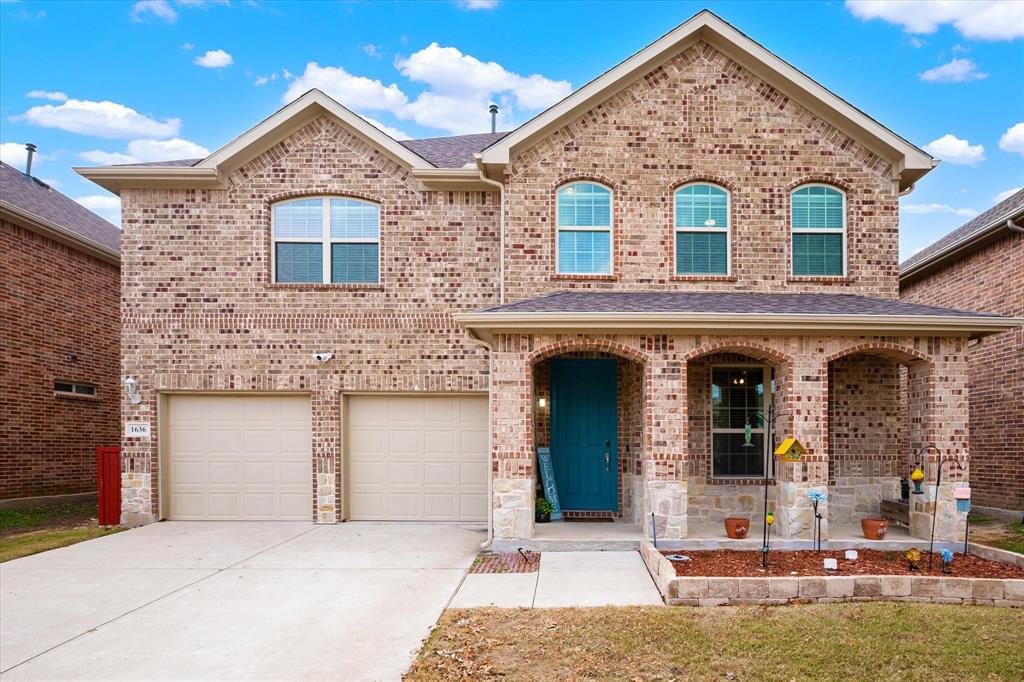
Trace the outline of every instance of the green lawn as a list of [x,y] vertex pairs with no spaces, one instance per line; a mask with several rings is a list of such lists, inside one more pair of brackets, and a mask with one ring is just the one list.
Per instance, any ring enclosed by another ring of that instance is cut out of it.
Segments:
[[53,504],[17,509],[0,510],[0,563],[48,550],[69,545],[118,532],[120,528],[106,529],[98,527],[96,521],[97,505],[95,501]]
[[1024,610],[909,603],[867,603],[770,607],[545,609],[541,610],[448,610],[405,678],[409,680],[501,679],[506,680],[872,680],[1019,680],[1024,670],[1024,650],[1020,637],[1024,629]]

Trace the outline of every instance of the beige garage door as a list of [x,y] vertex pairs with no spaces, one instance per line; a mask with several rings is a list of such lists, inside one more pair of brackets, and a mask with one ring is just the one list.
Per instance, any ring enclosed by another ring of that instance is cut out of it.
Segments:
[[168,440],[164,467],[168,500],[167,517],[178,520],[312,520],[311,408],[309,396],[236,396],[176,395],[169,397],[166,434]]
[[433,397],[381,396],[349,396],[346,405],[346,450],[349,496],[349,517],[354,520],[400,520],[485,521],[487,512],[487,397],[481,396]]

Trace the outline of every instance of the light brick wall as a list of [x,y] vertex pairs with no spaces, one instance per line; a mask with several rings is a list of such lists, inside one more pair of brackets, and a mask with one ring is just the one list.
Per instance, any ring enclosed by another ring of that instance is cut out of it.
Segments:
[[[863,294],[886,299],[897,298],[898,218],[897,186],[888,164],[709,46],[699,42],[529,148],[514,152],[507,182],[507,291],[510,302],[569,287],[624,290],[807,291]],[[732,191],[733,277],[676,278],[673,269],[672,191],[684,182],[701,179],[717,182]],[[613,188],[614,274],[609,277],[555,276],[555,190],[563,183],[577,179],[593,179]],[[832,182],[847,192],[849,265],[847,278],[793,278],[789,276],[789,198],[791,190],[806,181]]]
[[[1024,329],[1016,329],[985,338],[970,348],[968,371],[970,379],[970,436],[973,467],[971,474],[972,500],[976,504],[1024,511],[1024,398]],[[900,297],[908,301],[1024,317],[1024,235],[1009,232],[1006,236],[951,264],[903,286]]]
[[[119,268],[7,221],[0,221],[0,298],[4,301],[0,318],[0,368],[0,499],[88,492],[97,490],[96,446],[118,445],[120,390],[118,376],[118,354]],[[52,385],[56,380],[88,383],[96,386],[96,397],[55,397]]]

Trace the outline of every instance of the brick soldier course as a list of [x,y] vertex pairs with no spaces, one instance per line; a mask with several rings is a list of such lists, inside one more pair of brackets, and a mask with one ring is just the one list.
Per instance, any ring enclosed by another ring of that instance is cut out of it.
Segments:
[[[706,381],[709,364],[719,358],[761,363],[773,370],[780,434],[797,436],[809,449],[803,462],[778,463],[771,502],[783,537],[811,537],[810,490],[833,491],[844,519],[871,512],[907,470],[907,448],[940,441],[946,454],[967,463],[967,338],[1010,323],[996,318],[898,303],[898,194],[931,168],[931,158],[891,134],[880,144],[851,122],[844,131],[804,106],[776,57],[774,76],[760,76],[731,56],[737,44],[760,47],[705,11],[641,53],[578,93],[508,136],[473,136],[396,144],[315,90],[208,159],[166,165],[157,181],[148,168],[81,169],[80,173],[121,194],[124,226],[123,372],[140,380],[143,402],[122,404],[122,419],[158,421],[161,396],[169,392],[300,392],[311,396],[314,518],[322,524],[345,520],[346,491],[342,399],[345,393],[490,393],[491,523],[496,539],[532,538],[537,477],[536,448],[549,442],[550,415],[537,402],[549,391],[547,362],[555,358],[616,358],[619,426],[618,515],[625,520],[655,519],[660,537],[685,538],[691,518],[718,521],[728,508],[760,513],[749,497],[750,482],[712,479]],[[380,284],[274,284],[271,272],[270,207],[285,198],[328,195],[364,199],[380,206]],[[673,191],[691,181],[711,181],[731,191],[732,269],[729,276],[683,277],[673,275]],[[598,182],[613,190],[611,275],[558,276],[554,261],[556,191],[574,179]],[[810,182],[834,185],[846,194],[847,268],[837,277],[790,276],[790,192]],[[146,523],[161,516],[159,428],[151,439],[124,442],[124,523]],[[618,316],[637,310],[594,297],[628,291],[646,306],[657,293],[709,293],[710,299],[661,301],[666,328],[649,321],[629,330]],[[939,535],[952,540],[963,527],[943,486]],[[935,495],[934,485],[912,514],[912,531],[920,535]],[[582,295],[564,309],[544,310],[547,294],[570,291]],[[907,428],[899,425],[899,368],[908,375]],[[713,322],[683,328],[677,319],[707,313]],[[720,305],[746,307],[749,323],[725,323],[736,311]],[[579,315],[603,318],[589,327],[561,323]],[[871,496],[858,498],[844,491],[871,480]],[[319,365],[311,355],[326,348],[336,357]],[[827,330],[814,326],[833,318],[847,326]],[[936,457],[927,456],[928,481],[935,478]],[[802,320],[767,328],[765,319]]]

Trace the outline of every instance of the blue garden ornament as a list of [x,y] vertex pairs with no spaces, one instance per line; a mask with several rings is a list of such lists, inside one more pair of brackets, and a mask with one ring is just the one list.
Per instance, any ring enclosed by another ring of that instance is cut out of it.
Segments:
[[952,551],[947,548],[940,549],[940,555],[944,563],[950,563],[953,561],[954,555]]

